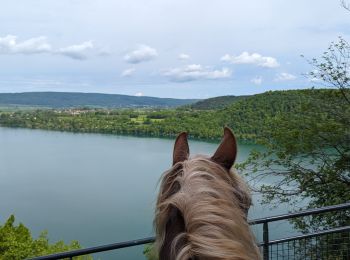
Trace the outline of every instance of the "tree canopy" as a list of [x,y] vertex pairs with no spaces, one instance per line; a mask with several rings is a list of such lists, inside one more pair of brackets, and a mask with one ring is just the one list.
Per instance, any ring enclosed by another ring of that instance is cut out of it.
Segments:
[[[268,120],[269,128],[264,131],[258,142],[266,147],[265,151],[256,151],[251,154],[249,159],[241,166],[248,176],[255,189],[263,194],[263,202],[276,205],[281,202],[289,202],[299,207],[303,205],[307,208],[312,208],[342,203],[350,201],[350,94],[349,90],[350,76],[350,45],[340,37],[338,42],[332,43],[320,59],[312,59],[310,63],[314,69],[308,74],[314,82],[339,89],[335,92],[318,92],[315,88],[308,99],[301,103],[295,108],[298,113],[281,113],[275,117]],[[350,224],[350,213],[336,213],[322,215],[306,220],[299,219],[294,222],[295,226],[305,232],[316,229]],[[261,184],[265,178],[275,179],[273,184]]]
[[[81,248],[78,241],[73,241],[69,244],[65,244],[63,241],[59,241],[50,245],[49,240],[46,231],[42,232],[37,239],[33,238],[29,229],[21,223],[15,226],[15,218],[12,214],[8,219],[4,224],[5,225],[0,225],[0,260],[20,260],[32,257],[50,254],[72,250]],[[86,257],[79,257],[76,259],[93,259],[87,255]]]

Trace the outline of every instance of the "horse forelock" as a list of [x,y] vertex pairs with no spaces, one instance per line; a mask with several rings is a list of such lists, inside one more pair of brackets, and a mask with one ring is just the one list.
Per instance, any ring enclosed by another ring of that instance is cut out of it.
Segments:
[[251,199],[248,188],[242,179],[234,172],[230,172],[204,156],[197,156],[183,162],[179,162],[163,174],[157,202],[155,219],[156,237],[156,243],[161,260],[216,259],[260,259],[256,244],[246,219],[247,211],[251,203]]

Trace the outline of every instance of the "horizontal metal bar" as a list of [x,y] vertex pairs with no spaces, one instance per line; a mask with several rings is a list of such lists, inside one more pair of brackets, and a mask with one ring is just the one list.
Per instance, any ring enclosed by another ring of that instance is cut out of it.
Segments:
[[[117,243],[106,245],[101,246],[93,247],[60,253],[28,259],[29,260],[51,260],[83,255],[113,250],[128,247],[150,243],[155,241],[155,237],[149,237],[147,238]],[[263,218],[250,220],[248,224],[253,225],[259,224],[288,219],[298,217],[321,213],[350,208],[350,202],[347,203],[319,208],[314,209],[310,209],[294,213],[287,214],[274,216]],[[273,242],[279,240],[269,241],[270,245]],[[314,234],[307,234],[306,236],[311,236]],[[291,238],[285,238],[288,239],[293,239]]]
[[268,223],[276,221],[284,220],[292,218],[300,217],[304,216],[317,214],[334,211],[338,210],[349,209],[350,207],[350,202],[345,203],[336,205],[323,207],[314,209],[309,209],[293,213],[289,213],[280,215],[273,216],[262,218],[256,219],[249,221],[250,226],[251,225],[262,224],[268,222]]
[[75,250],[66,252],[43,256],[27,259],[30,260],[49,260],[60,259],[77,256],[85,255],[89,254],[102,252],[107,251],[129,247],[140,245],[141,245],[154,242],[154,237],[148,237],[150,238],[146,238],[135,240],[123,242],[110,244],[106,245],[93,247],[82,249]]
[[[341,233],[346,231],[350,231],[350,226],[346,226],[344,227],[334,228],[332,229],[315,232],[313,233],[296,236],[281,239],[273,240],[269,241],[268,245],[271,245],[281,243],[298,240],[309,238],[328,234],[337,233]],[[257,245],[260,247],[264,246],[264,243],[262,242]]]

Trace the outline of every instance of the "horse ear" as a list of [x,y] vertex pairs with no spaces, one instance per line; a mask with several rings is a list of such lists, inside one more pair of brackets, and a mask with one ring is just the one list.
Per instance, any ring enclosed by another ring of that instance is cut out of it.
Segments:
[[212,160],[225,168],[225,169],[230,170],[230,169],[233,165],[235,161],[237,153],[237,146],[235,137],[233,133],[230,128],[226,127],[224,129],[224,135],[222,140],[214,155],[211,158]]
[[187,133],[185,132],[181,132],[177,137],[174,145],[173,156],[173,165],[177,164],[176,163],[184,161],[188,159],[189,155],[189,148],[187,138]]

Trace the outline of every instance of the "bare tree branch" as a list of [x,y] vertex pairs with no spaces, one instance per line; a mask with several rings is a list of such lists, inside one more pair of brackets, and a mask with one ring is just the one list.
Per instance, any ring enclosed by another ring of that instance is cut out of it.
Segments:
[[346,2],[348,1],[342,0],[341,2],[341,6],[347,10],[350,11],[350,3]]

